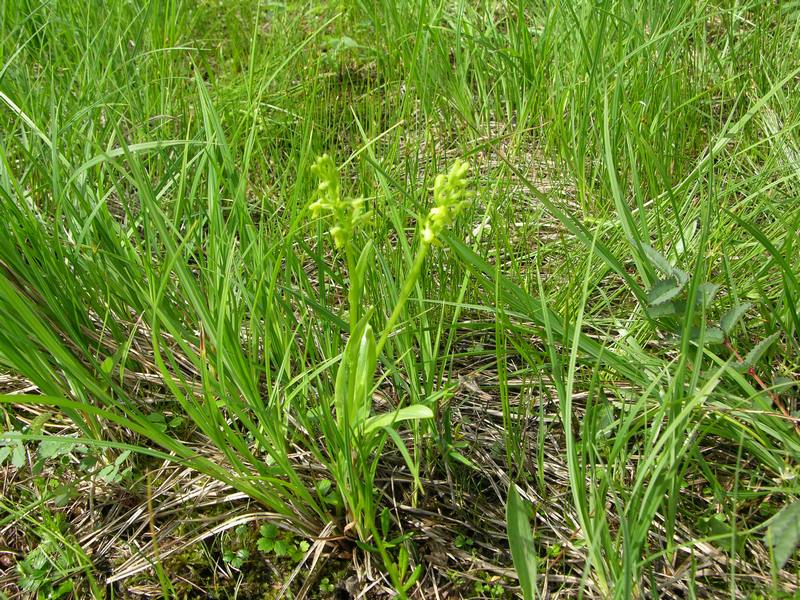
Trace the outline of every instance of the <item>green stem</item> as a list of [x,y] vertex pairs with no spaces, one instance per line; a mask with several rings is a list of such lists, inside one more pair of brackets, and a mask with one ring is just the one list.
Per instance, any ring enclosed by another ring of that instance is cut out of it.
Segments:
[[349,281],[348,299],[349,307],[349,317],[350,333],[354,332],[359,320],[359,303],[360,289],[362,282],[353,280],[359,276],[357,274],[356,263],[352,244],[349,240],[346,245],[346,257]]
[[381,352],[401,313],[414,287],[422,268],[428,250],[431,245],[423,240],[418,250],[411,268],[406,278],[395,307],[387,322],[380,339],[376,347],[376,355],[380,356]]

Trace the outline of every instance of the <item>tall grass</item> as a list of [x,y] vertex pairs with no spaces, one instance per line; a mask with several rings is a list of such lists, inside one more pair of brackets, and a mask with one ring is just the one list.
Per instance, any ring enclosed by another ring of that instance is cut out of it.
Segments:
[[[791,92],[798,76],[798,12],[790,5],[765,2],[387,2],[293,3],[112,2],[105,7],[9,0],[0,5],[0,209],[0,366],[32,382],[37,392],[3,395],[5,439],[48,440],[54,428],[31,431],[31,407],[43,407],[71,423],[61,442],[97,448],[105,465],[126,449],[180,464],[256,502],[286,528],[312,538],[333,524],[341,538],[383,558],[387,571],[425,563],[419,515],[433,505],[474,532],[481,561],[509,565],[505,542],[489,522],[510,483],[535,509],[533,590],[544,595],[560,576],[566,593],[628,598],[678,592],[690,596],[792,593],[794,561],[780,570],[763,538],[770,516],[797,497],[798,255],[798,98]],[[356,501],[353,473],[343,474],[342,430],[331,411],[339,365],[368,327],[381,333],[368,411],[390,414],[402,406],[425,406],[435,418],[399,423],[357,459],[371,475]],[[358,255],[330,246],[327,222],[308,211],[318,186],[311,167],[323,152],[332,153],[347,196],[362,197],[373,218],[354,233],[354,248],[369,247],[368,267],[358,272]],[[458,156],[473,164],[476,196],[440,244],[420,245],[435,178]],[[690,277],[685,293],[692,299],[707,281],[721,286],[713,304],[689,302],[685,320],[648,313],[648,293],[662,276],[644,246],[651,245]],[[752,303],[725,346],[703,339],[725,310]],[[776,334],[751,371],[736,368],[742,356]],[[181,416],[182,424],[166,430],[153,415]],[[428,598],[429,591],[424,574],[407,592]],[[341,496],[338,501],[319,479],[333,479]],[[363,526],[352,526],[357,505],[366,510]],[[132,461],[139,475],[148,468],[143,458]]]

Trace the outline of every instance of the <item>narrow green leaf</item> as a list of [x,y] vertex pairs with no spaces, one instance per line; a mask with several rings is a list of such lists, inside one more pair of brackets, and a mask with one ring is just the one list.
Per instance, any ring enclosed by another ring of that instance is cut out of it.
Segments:
[[767,538],[772,548],[775,562],[779,569],[784,567],[800,542],[800,499],[784,506],[772,519],[768,529]]
[[337,423],[339,428],[349,427],[349,417],[347,409],[349,392],[348,387],[350,376],[351,362],[348,357],[347,346],[338,368],[334,390],[334,402],[335,406]]
[[[393,427],[385,427],[384,429],[395,444],[402,456],[414,480],[416,488],[423,492],[422,484],[419,475],[419,471],[406,446],[402,439]],[[388,534],[384,534],[385,537]]]
[[[571,325],[562,326],[561,319],[548,307],[542,305],[541,300],[516,284],[493,265],[489,263],[472,249],[456,238],[445,235],[449,245],[485,288],[494,290],[496,284],[501,286],[503,299],[514,310],[525,316],[541,327],[550,326],[557,337],[564,338],[573,336]],[[620,374],[632,381],[646,385],[645,381],[638,370],[631,367],[630,363],[611,350],[584,334],[580,333],[580,349],[589,356],[603,364],[616,370]],[[645,295],[641,288],[626,272],[620,262],[607,254],[603,254],[612,267],[629,285],[639,300],[643,302]],[[506,163],[519,177],[524,177],[524,173],[519,172],[512,164]],[[597,250],[602,249],[598,242]],[[546,196],[541,197],[546,202]],[[574,224],[580,229],[580,224]]]
[[537,557],[534,551],[534,542],[527,509],[513,483],[509,491],[506,510],[507,534],[513,562],[519,581],[524,600],[534,600],[536,595]]
[[352,407],[353,426],[356,426],[368,416],[371,408],[371,394],[374,383],[374,376],[377,362],[375,338],[371,326],[367,324],[361,336],[355,372],[355,385],[353,390]]
[[426,419],[434,417],[431,409],[421,404],[416,404],[402,408],[395,412],[378,415],[371,417],[365,421],[364,429],[364,433],[367,434],[377,429],[390,426],[401,421]]

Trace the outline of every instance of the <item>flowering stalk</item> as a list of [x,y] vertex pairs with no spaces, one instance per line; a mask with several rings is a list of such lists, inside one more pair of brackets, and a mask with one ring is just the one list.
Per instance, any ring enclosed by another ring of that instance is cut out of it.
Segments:
[[[376,415],[372,415],[372,392],[375,386],[375,373],[381,352],[403,309],[419,277],[429,248],[463,208],[468,197],[466,174],[469,166],[457,160],[447,173],[437,176],[434,183],[434,204],[422,225],[420,242],[410,271],[405,279],[394,309],[377,344],[370,324],[373,308],[360,315],[366,271],[372,261],[373,243],[367,242],[356,259],[354,239],[355,230],[369,218],[370,213],[363,210],[364,199],[342,199],[338,171],[329,156],[325,155],[317,159],[311,170],[319,177],[318,198],[309,206],[315,217],[324,214],[333,218],[329,231],[337,248],[345,251],[348,269],[349,337],[339,363],[334,387],[333,404],[335,418],[329,413],[322,420],[324,432],[327,427],[326,441],[332,460],[329,467],[348,513],[348,522],[343,531],[354,529],[361,542],[368,542],[371,535],[400,598],[407,598],[406,592],[419,576],[421,569],[419,565],[409,572],[408,550],[401,543],[395,563],[388,551],[399,543],[384,540],[389,528],[388,520],[382,523],[382,536],[375,525],[377,503],[373,483],[378,463],[371,455],[384,444],[386,434],[399,422],[434,418],[432,410],[424,404],[414,404]],[[391,438],[401,450],[414,477],[416,488],[422,488],[418,473],[402,440],[396,434]]]
[[[338,170],[329,155],[325,154],[316,159],[310,170],[319,178],[318,190],[319,198],[309,206],[313,216],[317,218],[326,213],[330,214],[332,223],[329,232],[333,238],[335,247],[339,249],[344,249],[350,281],[348,295],[350,332],[354,331],[360,317],[361,294],[363,287],[360,277],[362,270],[358,268],[360,260],[357,262],[353,243],[353,239],[356,228],[368,221],[371,215],[370,211],[364,212],[364,198],[342,198],[340,180]],[[364,250],[371,253],[371,245]]]
[[421,272],[424,261],[430,247],[445,228],[450,225],[466,204],[473,193],[466,190],[469,181],[466,177],[469,167],[467,163],[457,159],[446,174],[439,174],[436,178],[434,184],[434,199],[435,205],[431,209],[424,223],[422,231],[421,242],[410,270],[405,280],[396,305],[386,324],[381,337],[377,345],[376,352],[379,356],[404,307],[412,291]]

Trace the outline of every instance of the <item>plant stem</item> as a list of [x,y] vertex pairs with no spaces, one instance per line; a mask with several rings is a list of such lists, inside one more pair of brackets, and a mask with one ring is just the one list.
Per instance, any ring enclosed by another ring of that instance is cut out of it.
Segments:
[[430,244],[424,241],[422,241],[407,277],[406,277],[395,307],[386,324],[376,347],[376,355],[380,356],[383,348],[399,317],[416,283],[429,248]]
[[[790,420],[793,424],[796,432],[800,435],[800,424],[796,418],[792,416],[777,394],[771,391],[757,373],[753,367],[749,367],[747,372],[765,393],[769,395],[773,403],[780,411],[786,419]],[[728,339],[725,339],[725,347],[733,354],[739,363],[744,363],[743,359],[736,349],[732,345]]]

